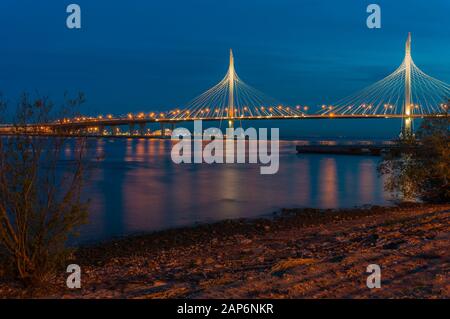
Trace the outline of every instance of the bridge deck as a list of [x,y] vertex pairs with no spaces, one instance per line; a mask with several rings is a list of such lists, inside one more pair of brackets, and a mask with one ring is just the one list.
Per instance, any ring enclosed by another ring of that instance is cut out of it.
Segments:
[[[234,117],[232,118],[227,117],[183,118],[124,118],[102,119],[91,119],[87,120],[73,121],[62,123],[52,122],[54,123],[45,123],[28,125],[28,127],[65,128],[78,128],[89,127],[110,126],[133,125],[156,123],[171,123],[192,122],[197,120],[208,121],[227,121],[231,120],[236,121],[273,120],[319,120],[342,119],[401,119],[408,118],[413,119],[446,117],[445,115],[437,114],[429,114],[411,115],[407,117],[395,114],[371,115],[327,115],[311,114],[313,115],[279,116]],[[12,125],[4,124],[0,129],[9,129],[15,127]]]

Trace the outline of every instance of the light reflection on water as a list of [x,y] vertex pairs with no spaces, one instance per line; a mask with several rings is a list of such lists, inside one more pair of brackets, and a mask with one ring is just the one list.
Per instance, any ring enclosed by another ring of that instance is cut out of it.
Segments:
[[389,198],[383,190],[383,182],[377,175],[376,168],[379,157],[310,154],[296,155],[295,146],[300,141],[280,141],[280,165],[278,173],[274,175],[260,175],[259,164],[174,164],[170,158],[171,140],[133,139],[100,139],[93,142],[98,155],[104,153],[104,157],[90,173],[91,179],[85,195],[91,199],[90,223],[82,228],[80,241],[93,241],[127,234],[159,230],[202,222],[208,222],[230,218],[267,216],[283,207],[307,207],[326,208],[349,207],[370,204],[387,205]]

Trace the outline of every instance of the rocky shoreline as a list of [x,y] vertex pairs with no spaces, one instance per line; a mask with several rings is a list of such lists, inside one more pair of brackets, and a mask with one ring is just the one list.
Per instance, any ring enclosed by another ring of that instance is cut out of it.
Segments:
[[[70,290],[65,286],[66,274],[62,272],[53,278],[48,286],[30,291],[5,278],[0,281],[0,297],[5,298],[33,297],[38,298],[450,298],[450,273],[450,204],[436,205],[411,204],[394,207],[377,207],[335,210],[301,209],[283,210],[271,219],[236,220],[164,231],[146,235],[128,237],[91,246],[81,247],[72,258],[71,263],[79,264],[82,270],[82,289]],[[366,267],[370,264],[378,264],[381,268],[382,288],[369,290],[366,285]]]

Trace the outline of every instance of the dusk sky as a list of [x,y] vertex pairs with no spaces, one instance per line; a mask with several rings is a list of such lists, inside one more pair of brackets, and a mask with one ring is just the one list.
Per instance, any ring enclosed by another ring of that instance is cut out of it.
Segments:
[[[57,98],[65,91],[71,92],[84,91],[88,99],[82,110],[86,114],[110,113],[117,114],[132,112],[168,109],[181,106],[219,81],[227,70],[229,47],[234,49],[237,73],[245,82],[284,103],[316,106],[325,103],[331,103],[380,79],[392,72],[402,61],[407,31],[413,33],[413,59],[424,72],[445,82],[450,82],[450,26],[448,19],[450,4],[449,0],[415,1],[330,1],[302,0],[216,1],[212,0],[126,1],[86,0],[62,1],[2,0],[0,4],[0,91],[12,100],[21,91],[37,92]],[[66,6],[74,2],[82,7],[82,30],[71,30],[66,27]],[[377,30],[366,28],[366,7],[371,3],[380,4],[382,11],[382,28]]]

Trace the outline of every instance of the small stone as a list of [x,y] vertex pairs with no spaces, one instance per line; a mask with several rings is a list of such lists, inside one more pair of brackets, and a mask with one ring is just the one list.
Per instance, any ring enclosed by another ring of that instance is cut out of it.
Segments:
[[196,258],[195,265],[199,266],[203,264],[202,261],[201,257],[200,259],[199,257],[197,260]]
[[153,287],[158,287],[162,286],[167,285],[167,283],[163,281],[159,280],[156,280],[155,282],[154,280]]

